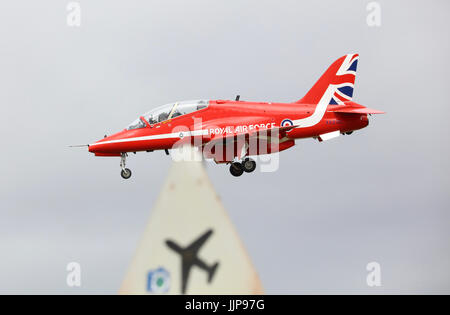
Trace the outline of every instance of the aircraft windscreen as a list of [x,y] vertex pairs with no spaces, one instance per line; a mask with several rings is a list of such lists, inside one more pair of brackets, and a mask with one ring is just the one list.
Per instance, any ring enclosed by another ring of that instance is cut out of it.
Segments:
[[127,130],[131,130],[136,129],[143,128],[147,125],[139,118],[137,119],[130,124],[127,128]]
[[[198,110],[206,108],[210,102],[207,100],[196,100],[194,101],[185,101],[172,103],[161,106],[154,109],[142,115],[147,122],[152,125],[158,123],[180,116],[191,113]],[[145,127],[146,125],[141,119],[137,119],[126,128],[129,130],[136,129]]]

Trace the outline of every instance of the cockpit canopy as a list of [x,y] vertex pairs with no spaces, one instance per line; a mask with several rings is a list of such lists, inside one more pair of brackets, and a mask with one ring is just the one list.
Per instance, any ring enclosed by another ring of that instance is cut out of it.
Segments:
[[[187,114],[206,108],[209,104],[209,100],[196,100],[192,101],[184,101],[167,104],[156,108],[144,114],[130,124],[127,128],[127,130],[142,128],[146,127],[146,122],[151,125],[161,122],[183,115]],[[145,120],[143,122],[142,118]]]

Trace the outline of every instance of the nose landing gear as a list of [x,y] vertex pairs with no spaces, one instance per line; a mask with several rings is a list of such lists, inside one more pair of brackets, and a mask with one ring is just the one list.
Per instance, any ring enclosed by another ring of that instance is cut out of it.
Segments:
[[131,177],[132,173],[130,169],[126,168],[122,170],[121,173],[121,177],[125,179],[129,179]]
[[121,156],[120,166],[122,170],[121,171],[121,177],[125,179],[129,179],[130,178],[132,174],[131,170],[125,167],[126,163],[126,161],[127,153],[122,153]]

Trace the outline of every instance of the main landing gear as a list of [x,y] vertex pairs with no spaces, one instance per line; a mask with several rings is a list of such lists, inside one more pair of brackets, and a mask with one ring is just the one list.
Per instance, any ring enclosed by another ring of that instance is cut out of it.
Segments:
[[120,166],[122,170],[121,171],[121,177],[125,179],[129,179],[130,178],[132,174],[131,170],[125,167],[126,163],[126,161],[127,153],[121,153],[121,157]]
[[256,163],[253,159],[247,158],[246,158],[241,162],[235,162],[231,163],[230,168],[230,172],[233,176],[237,177],[241,176],[244,172],[249,173],[253,172],[256,168]]

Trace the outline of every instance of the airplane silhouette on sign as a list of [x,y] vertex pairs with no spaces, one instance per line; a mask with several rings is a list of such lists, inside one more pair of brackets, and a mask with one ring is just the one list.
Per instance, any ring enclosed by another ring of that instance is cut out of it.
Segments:
[[182,261],[181,265],[182,269],[182,281],[181,290],[182,294],[186,293],[187,284],[190,272],[192,267],[196,266],[208,273],[208,283],[210,283],[216,271],[219,264],[217,261],[213,266],[209,266],[197,256],[200,249],[211,235],[214,231],[210,229],[201,236],[187,247],[183,248],[171,240],[166,240],[166,245],[181,256]]

